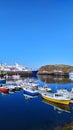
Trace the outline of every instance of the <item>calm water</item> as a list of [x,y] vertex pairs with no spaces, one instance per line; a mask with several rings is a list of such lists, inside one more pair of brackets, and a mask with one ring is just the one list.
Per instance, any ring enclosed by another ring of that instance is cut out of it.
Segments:
[[[73,107],[71,103],[69,106],[60,105],[58,107],[57,104],[51,104],[43,100],[42,100],[41,96],[35,97],[31,99],[26,99],[24,95],[24,91],[22,90],[18,92],[16,92],[12,94],[2,95],[0,92],[0,130],[57,130],[57,127],[64,126],[66,124],[71,124],[69,123],[73,122]],[[73,87],[73,82],[68,81],[66,82],[67,79],[66,78],[64,83],[63,80],[61,84],[61,82],[54,82],[54,81],[50,83],[49,77],[47,81],[49,80],[48,85],[53,89],[51,90],[56,91],[56,88],[66,88],[70,90],[71,87]],[[37,79],[41,86],[44,84],[43,77],[41,79],[40,77]]]

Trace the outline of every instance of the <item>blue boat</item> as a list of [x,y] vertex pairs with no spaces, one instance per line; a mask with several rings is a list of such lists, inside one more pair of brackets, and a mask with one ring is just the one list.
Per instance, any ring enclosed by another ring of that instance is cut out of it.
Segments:
[[34,96],[39,95],[39,92],[35,89],[31,87],[26,87],[28,88],[24,88],[24,93],[29,95]]
[[6,79],[0,79],[0,84],[6,84]]

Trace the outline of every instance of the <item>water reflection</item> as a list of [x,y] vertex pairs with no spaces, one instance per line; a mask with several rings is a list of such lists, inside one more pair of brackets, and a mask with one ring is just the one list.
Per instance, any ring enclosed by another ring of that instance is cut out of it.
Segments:
[[51,83],[55,83],[64,84],[73,82],[71,79],[60,76],[56,76],[44,75],[39,75],[38,77],[42,82]]
[[[68,107],[68,105],[64,105],[51,102],[44,100],[42,100],[41,96],[35,97],[28,97],[28,95],[24,95],[24,91],[22,90],[18,90],[20,91],[13,91],[13,93],[10,93],[5,96],[0,95],[0,119],[1,123],[0,128],[2,130],[4,129],[9,130],[16,130],[14,129],[21,130],[19,129],[24,130],[62,130],[62,127],[60,126],[64,126],[66,123],[68,126],[68,123],[73,121],[73,109],[71,103]],[[49,78],[49,83],[53,83],[55,82],[56,79],[52,82],[51,78],[50,80]],[[52,89],[53,88],[57,89],[53,86],[57,86],[54,83],[52,87],[52,84],[51,85]],[[60,81],[63,79],[59,78],[57,79]],[[42,78],[40,81],[40,86],[42,82],[41,83]],[[46,78],[43,82],[47,81]],[[47,103],[48,105],[44,104]],[[45,77],[48,78],[48,76]],[[38,80],[40,79],[35,79]],[[70,83],[69,86],[70,88]],[[55,78],[57,77],[53,77]],[[14,80],[13,82],[15,82]],[[17,82],[19,82],[18,80]],[[63,81],[62,83],[64,83]],[[71,128],[73,128],[72,126]],[[67,81],[67,78],[66,79]],[[67,87],[67,84],[66,85]],[[27,99],[29,100],[26,100]]]
[[54,111],[55,110],[59,113],[64,112],[62,111],[69,112],[70,112],[70,108],[69,105],[67,105],[56,103],[49,101],[48,101],[44,99],[42,99],[43,102],[54,107]]
[[24,98],[27,100],[32,99],[37,97],[39,96],[33,96],[23,93]]

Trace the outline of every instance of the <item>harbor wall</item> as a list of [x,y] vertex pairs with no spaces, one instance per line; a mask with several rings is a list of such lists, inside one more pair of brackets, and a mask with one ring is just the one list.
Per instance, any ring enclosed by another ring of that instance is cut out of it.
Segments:
[[15,75],[20,75],[22,77],[37,77],[37,71],[5,71],[4,73],[4,71],[0,73],[1,76],[6,75],[10,76]]

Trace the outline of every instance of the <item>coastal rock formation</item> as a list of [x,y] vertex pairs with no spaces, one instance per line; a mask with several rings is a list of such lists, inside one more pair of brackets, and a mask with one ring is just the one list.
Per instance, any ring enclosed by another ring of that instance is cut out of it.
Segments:
[[63,75],[61,76],[65,75],[68,75],[70,71],[71,73],[73,70],[73,66],[61,64],[57,65],[58,64],[54,65],[46,65],[39,68],[38,73],[39,74],[53,75]]

